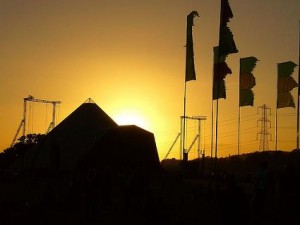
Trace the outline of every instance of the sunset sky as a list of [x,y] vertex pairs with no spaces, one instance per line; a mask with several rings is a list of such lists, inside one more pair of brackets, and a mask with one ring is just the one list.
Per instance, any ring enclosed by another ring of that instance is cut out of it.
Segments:
[[[195,9],[201,17],[195,17],[194,38],[195,63],[197,80],[187,82],[187,116],[207,116],[207,121],[203,123],[201,147],[209,156],[211,145],[212,78],[213,47],[218,45],[220,0],[32,0],[0,0],[0,113],[0,150],[8,148],[22,119],[23,109],[23,98],[31,95],[39,99],[63,101],[58,110],[58,122],[60,122],[88,98],[92,98],[99,106],[119,124],[134,123],[154,133],[159,153],[160,159],[164,158],[180,130],[180,118],[183,114],[183,99],[185,62],[186,16]],[[256,78],[254,106],[241,107],[241,153],[259,150],[259,142],[257,121],[262,117],[258,107],[265,104],[271,108],[271,126],[272,142],[269,142],[269,149],[275,149],[275,114],[277,71],[277,63],[288,61],[298,64],[300,0],[229,0],[234,16],[229,25],[233,33],[239,53],[230,55],[226,61],[234,73],[226,78],[227,92],[227,100],[219,100],[219,156],[237,154],[238,113],[238,93],[239,59],[243,57],[254,56],[260,60],[253,73]],[[296,148],[296,108],[278,109],[278,149],[289,150]],[[47,129],[51,119],[51,105],[35,104],[29,130],[34,133],[43,133]],[[188,121],[188,137],[188,147],[197,133],[197,121]],[[169,156],[179,158],[179,141]],[[190,158],[197,157],[197,145],[190,152]],[[298,81],[298,66],[292,76]],[[291,92],[297,100],[296,88]]]

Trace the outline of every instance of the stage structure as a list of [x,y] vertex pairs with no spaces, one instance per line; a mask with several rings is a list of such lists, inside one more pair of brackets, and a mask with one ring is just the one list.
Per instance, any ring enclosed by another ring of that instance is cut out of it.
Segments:
[[[182,116],[180,117],[181,121],[181,133],[185,133],[183,134],[185,135],[181,136],[181,142],[180,146],[182,147],[179,149],[183,151],[180,151],[180,159],[183,159],[183,161],[188,161],[188,155],[190,150],[194,144],[197,139],[198,139],[198,157],[200,157],[201,153],[200,145],[201,141],[201,122],[206,120],[206,116],[191,116],[193,117],[186,116]],[[186,147],[183,143],[186,143],[186,140],[183,140],[183,137],[186,138],[188,133],[188,130],[186,126],[183,126],[183,124],[186,124],[187,120],[194,120],[198,121],[198,133],[195,137],[192,143],[188,149]]]
[[[180,146],[179,159],[187,161],[188,159],[188,155],[190,151],[196,142],[197,140],[198,148],[197,146],[198,155],[199,159],[202,152],[203,154],[204,149],[201,149],[201,143],[202,139],[200,138],[204,135],[201,134],[202,122],[206,120],[206,116],[195,116],[191,117],[187,116],[181,116],[180,119],[181,132],[177,134],[176,138],[175,139],[167,153],[164,159],[167,159],[172,150],[179,139],[180,137]],[[182,125],[186,124],[187,120],[189,120],[198,121],[197,132],[192,142],[187,149],[183,144],[183,143],[187,143],[183,141],[183,137],[187,137],[188,130],[187,126]],[[185,135],[182,135],[184,131]],[[185,122],[184,120],[185,117]]]
[[23,117],[15,135],[11,143],[11,147],[12,146],[14,145],[21,130],[22,128],[22,136],[25,136],[26,134],[27,110],[27,102],[40,103],[48,104],[52,104],[52,120],[50,123],[48,128],[45,133],[47,134],[48,133],[55,127],[56,123],[56,106],[60,104],[62,102],[60,101],[52,101],[34,98],[33,96],[29,95],[29,96],[23,99],[24,100]]

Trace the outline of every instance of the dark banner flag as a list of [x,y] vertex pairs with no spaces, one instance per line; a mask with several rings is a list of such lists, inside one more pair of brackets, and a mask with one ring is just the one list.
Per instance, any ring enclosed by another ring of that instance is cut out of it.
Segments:
[[227,25],[231,18],[233,18],[233,14],[229,4],[228,0],[221,0],[221,10],[220,21],[219,40],[219,54],[222,55],[226,55],[234,53],[237,53],[238,51],[236,47],[235,42],[233,38],[233,35],[230,29]]
[[238,51],[235,44],[232,33],[230,29],[227,25],[231,18],[233,18],[233,14],[229,4],[228,0],[221,0],[220,26],[219,35],[219,46],[214,48],[214,54],[213,89],[213,100],[217,99],[222,98],[226,99],[226,93],[225,78],[227,74],[231,74],[232,72],[228,66],[226,62],[226,57],[230,54],[237,53]]
[[290,92],[293,88],[298,87],[298,85],[296,81],[291,76],[294,71],[295,67],[298,65],[293,62],[289,61],[288,62],[278,63],[278,73],[277,94],[277,108],[294,107],[295,109],[295,104],[294,99]]
[[252,88],[256,85],[256,81],[254,76],[252,72],[256,66],[258,59],[254,57],[248,57],[244,58],[240,58],[240,72],[239,93],[239,106],[253,106],[254,104],[254,94],[252,90]]
[[231,74],[232,74],[232,72],[225,61],[227,56],[219,56],[219,47],[217,46],[213,48],[214,53],[214,57],[213,76],[213,100],[217,100],[216,99],[222,98],[226,99],[226,93],[225,80],[226,75]]
[[187,21],[186,40],[186,65],[185,78],[185,82],[192,80],[196,80],[196,76],[194,63],[194,59],[193,40],[193,35],[194,17],[197,16],[199,17],[199,15],[197,11],[192,11],[187,17]]

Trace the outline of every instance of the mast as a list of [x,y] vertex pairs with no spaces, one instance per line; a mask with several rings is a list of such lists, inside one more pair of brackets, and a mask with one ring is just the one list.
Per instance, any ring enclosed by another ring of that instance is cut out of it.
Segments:
[[[210,162],[211,170],[212,172],[213,164],[213,146],[214,140],[213,142],[214,136],[214,101],[213,97],[214,93],[214,67],[213,65],[212,72],[212,106],[211,123],[211,145]],[[213,63],[214,61],[214,49],[213,51]]]
[[216,124],[215,139],[215,163],[214,168],[216,172],[217,166],[217,160],[218,144],[218,120],[219,102],[217,98],[216,103]]
[[241,108],[239,104],[238,113],[238,154],[237,152],[239,158],[240,152],[240,138],[241,134],[240,136],[241,124],[240,126],[241,120]]
[[182,157],[184,161],[185,158],[185,147],[186,131],[186,83],[185,81],[184,90],[184,110],[183,121],[182,136]]
[[[276,152],[278,148],[277,144],[278,140],[278,131],[277,126],[278,120],[277,116],[278,112],[277,113],[278,107],[278,76],[277,74],[277,79],[276,92],[276,96],[277,96],[276,100],[276,104],[275,107],[276,105],[275,116],[275,150]],[[277,72],[279,69],[279,64],[277,64]]]
[[186,156],[185,142],[186,136],[186,82],[190,81],[191,80],[196,80],[196,76],[194,64],[194,60],[193,39],[193,27],[194,25],[193,20],[195,16],[199,16],[198,12],[197,11],[193,11],[188,15],[187,16],[186,37],[186,65],[185,74],[184,95],[184,110],[183,114],[184,114],[183,118],[182,139],[182,150],[183,160],[186,160],[185,156]]
[[[215,138],[215,163],[214,168],[216,172],[217,161],[218,143],[218,120],[219,102],[219,82],[217,82],[217,89],[218,95],[216,101],[216,122],[215,127],[216,125]],[[217,58],[218,60],[218,64],[220,61],[220,57],[221,57],[220,53],[221,35],[222,23],[222,19],[224,8],[224,2],[225,1],[221,0],[220,21],[219,32],[219,41],[218,48],[219,46]],[[218,72],[219,74],[220,70],[218,67]]]
[[241,90],[240,85],[241,69],[241,57],[240,59],[240,64],[239,79],[239,88],[238,103],[239,106],[238,111],[238,158],[240,154],[240,126],[241,114],[240,99],[240,88]]
[[297,150],[299,150],[299,99],[300,91],[299,87],[300,77],[300,68],[299,70],[300,62],[300,19],[299,22],[299,35],[298,48],[299,46],[298,53],[298,58],[299,56],[298,61],[298,87],[297,104],[297,136],[296,134],[297,138]]

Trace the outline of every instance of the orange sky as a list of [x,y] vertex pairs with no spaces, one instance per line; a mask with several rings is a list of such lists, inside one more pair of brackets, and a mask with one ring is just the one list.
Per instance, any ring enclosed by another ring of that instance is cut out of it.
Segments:
[[[212,49],[218,42],[220,0],[153,0],[147,1],[129,0],[0,0],[0,7],[0,81],[1,87],[0,150],[9,146],[22,119],[23,107],[23,98],[29,95],[42,99],[62,101],[59,111],[58,122],[62,120],[88,98],[92,98],[102,109],[118,122],[126,113],[143,121],[144,128],[154,133],[160,157],[163,159],[180,130],[180,117],[183,113],[183,96],[185,61],[185,43],[186,15],[196,9],[201,17],[195,17],[194,38],[194,46],[197,80],[187,82],[187,116],[207,116],[201,147],[209,155],[211,134],[211,113]],[[254,107],[245,107],[241,109],[242,115],[241,152],[250,152],[258,149],[259,145],[256,135],[259,129],[256,122],[261,116],[257,112],[257,107],[266,104],[271,108],[271,133],[274,141],[275,111],[277,72],[277,63],[291,60],[298,64],[298,52],[300,5],[300,0],[229,0],[234,16],[230,24],[239,53],[230,55],[227,61],[234,74],[226,78],[227,90],[227,100],[219,100],[219,157],[237,153],[238,90],[239,62],[240,57],[256,56],[260,61],[254,71],[257,84],[254,88],[255,98]],[[290,150],[296,147],[296,109],[287,108],[278,110],[278,149]],[[51,118],[49,106],[35,104],[32,129],[34,133],[44,132],[47,128]],[[188,122],[189,136],[187,142],[188,147],[196,133],[197,122]],[[179,145],[175,145],[169,157],[178,157]],[[196,144],[190,153],[190,158],[197,157]],[[274,142],[269,142],[270,149],[274,149]],[[296,88],[291,92],[296,99]],[[298,67],[292,77],[297,77]]]

